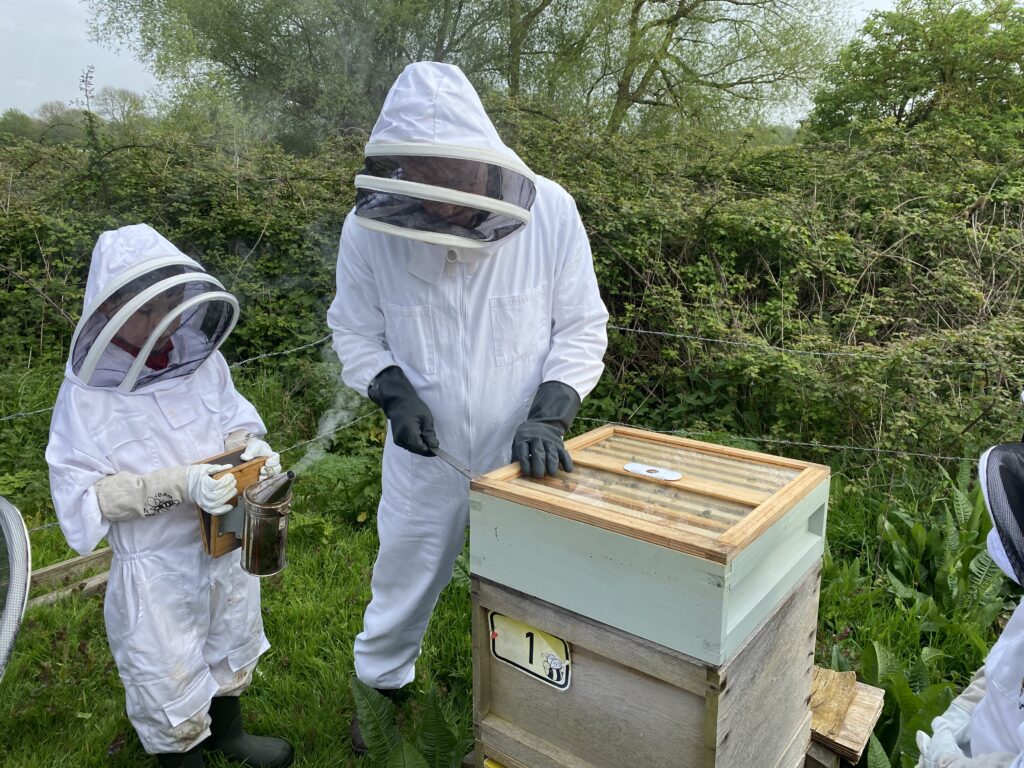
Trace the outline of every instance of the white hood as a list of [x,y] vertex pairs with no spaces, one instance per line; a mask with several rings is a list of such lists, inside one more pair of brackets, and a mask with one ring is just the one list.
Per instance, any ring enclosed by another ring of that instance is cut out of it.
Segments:
[[[77,324],[65,370],[66,377],[83,386],[116,387],[126,392],[134,391],[140,381],[152,384],[163,378],[146,368],[145,363],[160,333],[155,331],[147,342],[137,344],[141,352],[134,356],[112,343],[112,339],[129,318],[152,297],[176,285],[183,286],[183,301],[165,318],[170,325],[184,316],[189,317],[174,334],[174,366],[186,366],[190,374],[222,343],[233,328],[238,316],[238,303],[216,279],[206,273],[200,264],[183,253],[148,224],[136,224],[101,233],[93,250],[80,320]],[[163,269],[178,267],[179,275],[154,282],[124,307],[123,312],[108,318],[100,312],[103,304],[125,286]],[[226,315],[214,339],[202,338],[199,329],[210,306],[217,306]],[[180,368],[169,379],[184,374]],[[136,366],[136,357],[143,357]]]
[[[532,174],[524,162],[502,142],[471,83],[458,66],[434,62],[419,62],[408,65],[396,80],[387,96],[366,148],[366,154],[394,153],[394,145],[412,144],[428,150],[433,147],[437,155],[473,158],[491,158],[525,174]],[[464,151],[469,150],[468,154],[452,154],[444,150]]]
[[[355,212],[359,225],[384,233],[456,248],[491,249],[527,225],[535,195],[535,175],[517,155],[503,143],[472,85],[457,66],[432,62],[419,62],[407,66],[391,88],[365,148],[367,166],[355,181],[359,191]],[[447,170],[477,178],[476,188],[418,176],[410,164],[430,159]],[[454,214],[432,212],[439,208],[459,210]]]

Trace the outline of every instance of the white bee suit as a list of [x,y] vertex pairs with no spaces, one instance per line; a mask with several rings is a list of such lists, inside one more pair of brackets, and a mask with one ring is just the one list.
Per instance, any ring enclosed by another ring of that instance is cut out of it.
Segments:
[[[967,689],[956,698],[946,712],[932,721],[932,737],[920,732],[916,735],[923,754],[918,764],[921,768],[1024,768],[1024,610],[1018,606]],[[992,447],[984,452],[979,462],[979,482],[993,525],[987,537],[987,549],[995,563],[1005,575],[1019,585],[1024,565],[1024,443],[1010,443]]]
[[[393,86],[366,148],[368,158],[386,153],[392,144],[396,153],[476,158],[517,172],[516,182],[528,177],[536,192],[528,217],[523,213],[478,228],[483,238],[518,228],[514,235],[475,248],[455,236],[406,233],[362,219],[358,207],[348,215],[342,231],[337,270],[337,295],[327,315],[345,384],[365,395],[377,373],[398,364],[432,413],[439,444],[476,471],[485,472],[509,462],[515,427],[525,420],[538,385],[546,381],[564,382],[585,398],[602,373],[608,315],[598,292],[589,243],[572,198],[556,182],[533,176],[519,158],[502,143],[469,82],[457,67],[431,63],[409,65]],[[436,457],[416,455],[393,444],[389,429],[383,460],[383,491],[378,510],[379,552],[372,576],[372,599],[354,648],[358,678],[377,688],[398,688],[412,681],[421,641],[438,595],[450,579],[468,519],[468,481]]]
[[[210,315],[194,314],[170,336],[173,345],[168,366],[157,372],[144,366],[133,384],[116,374],[137,359],[112,343],[102,352],[87,384],[82,377],[84,356],[74,344],[53,414],[47,451],[53,500],[62,529],[72,548],[88,554],[105,535],[114,554],[103,608],[108,639],[125,690],[128,714],[148,753],[182,752],[209,735],[207,710],[214,695],[235,695],[247,686],[258,657],[269,648],[262,626],[258,579],[243,572],[237,552],[213,559],[203,550],[195,505],[170,493],[147,500],[144,515],[111,522],[101,514],[95,483],[123,471],[143,475],[165,468],[190,464],[225,450],[225,436],[240,430],[261,434],[266,430],[254,407],[234,389],[226,362],[216,348],[234,325],[234,316],[226,314],[215,341],[203,336],[198,330]],[[215,282],[200,267],[147,225],[135,225],[102,234],[94,250],[77,338],[107,321],[99,316],[98,302],[127,277],[147,272],[147,265],[182,265],[200,286]],[[186,302],[195,291],[186,286]]]

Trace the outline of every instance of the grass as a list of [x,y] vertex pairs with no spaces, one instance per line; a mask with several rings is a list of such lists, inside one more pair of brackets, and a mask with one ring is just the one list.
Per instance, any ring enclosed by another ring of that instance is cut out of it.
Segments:
[[[267,634],[273,646],[258,665],[253,685],[242,700],[247,724],[253,732],[286,736],[296,747],[296,766],[357,766],[348,748],[348,725],[353,706],[348,683],[352,668],[352,642],[361,625],[377,543],[373,524],[385,421],[374,408],[337,386],[337,365],[329,359],[306,358],[234,370],[235,384],[263,413],[271,443],[282,452],[285,466],[300,468],[289,538],[289,565],[281,575],[263,580],[263,611]],[[953,483],[934,465],[892,460],[857,465],[838,455],[807,457],[834,463],[819,619],[817,663],[855,671],[891,694],[876,735],[899,766],[915,762],[912,728],[923,727],[977,668],[997,634],[997,625],[972,602],[945,591],[946,578],[935,575],[947,542],[942,532],[957,497],[978,504],[977,488],[968,492],[966,470]],[[0,736],[6,768],[151,766],[125,714],[123,693],[104,635],[101,598],[75,598],[29,611],[14,657],[0,686]],[[442,594],[425,639],[413,695],[399,710],[399,725],[409,739],[419,724],[428,690],[435,688],[459,739],[470,735],[472,722],[470,601],[466,578],[457,578]],[[31,529],[35,568],[73,557],[54,521],[43,455],[50,414],[44,413],[0,424],[0,492],[18,505]],[[0,415],[50,406],[63,363],[38,360],[31,369],[0,373]],[[973,559],[984,530],[962,530],[958,553]],[[918,579],[903,574],[896,544],[908,550],[925,575]],[[919,524],[931,543],[916,551],[911,526]],[[1004,587],[1001,594],[989,595],[988,605],[1009,607],[1010,592]],[[894,573],[917,595],[892,585]],[[331,431],[331,439],[307,444],[312,436]],[[881,530],[886,520],[894,526],[886,539]],[[356,425],[333,432],[358,417]]]
[[[358,766],[348,747],[348,725],[352,710],[348,681],[352,668],[352,641],[360,629],[376,550],[376,535],[370,526],[337,525],[327,542],[315,511],[296,508],[289,532],[289,564],[282,574],[262,580],[265,631],[273,646],[260,660],[252,686],[242,699],[247,726],[252,732],[285,736],[296,746],[296,766]],[[124,713],[124,696],[104,635],[101,597],[75,598],[29,611],[11,663],[0,686],[0,742],[5,746],[4,766],[11,768],[73,768],[147,766],[151,764]],[[402,719],[413,724],[429,687],[438,687],[445,707],[463,736],[471,731],[471,662],[469,592],[466,583],[457,580],[443,592],[428,632],[415,685],[417,693],[402,708]]]

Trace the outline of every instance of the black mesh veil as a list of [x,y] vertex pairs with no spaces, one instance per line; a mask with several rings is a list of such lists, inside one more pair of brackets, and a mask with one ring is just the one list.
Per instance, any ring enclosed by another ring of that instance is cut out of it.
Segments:
[[364,169],[356,178],[357,191],[355,213],[361,224],[370,228],[430,242],[473,247],[494,243],[518,231],[528,223],[536,192],[534,181],[524,173],[490,161],[451,157],[406,155],[375,155],[366,157]]
[[996,530],[1018,583],[1024,584],[1024,499],[1024,441],[993,446],[983,454],[979,463],[979,477],[985,500]]
[[0,496],[0,679],[9,661],[20,627],[27,601],[29,589],[31,565],[29,538],[22,518],[17,509],[4,498]]
[[158,268],[134,278],[105,297],[101,296],[79,324],[72,347],[70,363],[73,373],[89,386],[118,388],[124,391],[134,391],[155,383],[191,374],[217,349],[234,327],[238,313],[237,302],[216,279],[199,269],[182,264]]

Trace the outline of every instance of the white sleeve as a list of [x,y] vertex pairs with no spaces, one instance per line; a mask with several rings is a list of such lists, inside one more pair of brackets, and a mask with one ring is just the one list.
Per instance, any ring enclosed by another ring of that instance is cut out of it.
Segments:
[[573,387],[582,399],[588,395],[599,379],[604,367],[602,360],[607,346],[606,329],[608,314],[599,293],[589,241],[574,202],[569,198],[561,215],[569,220],[558,245],[568,255],[560,266],[553,289],[551,347],[543,368],[542,381],[556,380]]
[[1014,755],[1010,753],[991,753],[975,757],[967,757],[952,755],[939,755],[936,761],[936,768],[1024,768],[1024,755]]
[[378,287],[365,255],[356,248],[352,231],[357,226],[350,215],[343,227],[337,263],[337,292],[328,312],[327,319],[333,335],[333,346],[342,364],[342,378],[345,384],[365,396],[370,383],[379,372],[397,363],[385,342],[385,319],[381,307]]
[[89,554],[107,534],[110,524],[100,511],[95,485],[98,480],[116,472],[105,457],[96,456],[88,449],[94,445],[89,440],[79,437],[86,428],[77,422],[76,415],[67,390],[62,387],[52,417],[48,443],[45,454],[48,466],[51,495],[60,525],[68,544],[81,555]]

